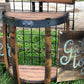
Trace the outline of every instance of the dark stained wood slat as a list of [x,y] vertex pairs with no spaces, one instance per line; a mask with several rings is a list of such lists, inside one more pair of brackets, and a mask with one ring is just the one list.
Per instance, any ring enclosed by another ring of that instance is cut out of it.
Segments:
[[20,81],[19,76],[18,63],[17,50],[17,45],[16,32],[16,27],[10,26],[9,25],[10,29],[10,43],[11,51],[12,61],[13,71],[13,75],[15,83],[16,84],[21,84]]
[[[34,83],[43,83],[44,82],[45,72],[45,67],[43,66],[33,66],[23,65],[19,65],[19,71],[21,82]],[[57,67],[52,67],[51,76],[51,80],[53,80],[51,81],[56,80],[56,73]],[[10,67],[10,72],[12,75],[12,67]]]
[[[70,41],[67,46],[65,50],[67,50],[67,52],[72,48],[73,50],[74,51],[78,49],[79,52],[81,48],[82,50],[82,46],[84,47],[84,45],[83,45],[81,45],[83,41],[84,35],[84,31],[61,31],[61,34],[59,31],[59,38],[58,53],[58,57],[57,55],[58,61],[58,65],[62,66],[61,67],[57,69],[57,82],[70,81],[75,80],[84,79],[84,75],[81,74],[81,70],[84,66],[80,67],[78,66],[77,65],[80,59],[81,60],[83,57],[84,59],[84,53],[78,52],[80,53],[75,52],[73,53],[72,51],[72,55],[71,56],[75,57],[76,54],[76,56],[81,55],[78,57],[70,59],[70,62],[68,63],[64,66],[64,65],[60,63],[60,60],[62,56],[66,56],[67,58],[68,59],[69,59],[71,52],[67,53],[65,53],[64,50],[64,46],[67,41],[72,40],[74,41],[72,42]],[[65,58],[64,58],[61,60],[65,63],[66,63]],[[77,66],[76,68],[73,68],[73,64],[74,66],[73,61],[75,64],[75,66]],[[78,47],[74,48],[77,44]],[[79,43],[80,40],[81,43]],[[73,45],[70,44],[71,42],[72,44]],[[82,61],[81,64],[82,66]],[[75,58],[75,62],[74,60]]]
[[68,13],[63,12],[53,13],[52,12],[48,13],[40,13],[42,12],[38,13],[32,12],[31,13],[23,12],[8,12],[7,11],[6,16],[10,18],[13,17],[17,19],[26,20],[39,20],[52,19],[58,18],[66,15]]
[[60,3],[64,3],[65,5],[65,3],[69,4],[73,4],[74,2],[74,0],[32,0],[35,1],[47,2],[51,2]]

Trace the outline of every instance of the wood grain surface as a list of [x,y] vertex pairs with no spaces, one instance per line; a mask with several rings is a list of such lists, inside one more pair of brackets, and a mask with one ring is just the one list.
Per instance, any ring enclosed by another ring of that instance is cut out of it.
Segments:
[[45,28],[45,84],[50,84],[51,82],[51,62],[52,64],[51,59],[51,28],[49,27],[50,28]]
[[35,1],[47,2],[51,2],[60,3],[64,3],[65,5],[65,3],[69,4],[73,4],[74,2],[74,0],[32,0]]
[[53,12],[48,13],[42,12],[37,13],[33,12],[28,13],[30,12],[8,12],[7,11],[6,16],[10,18],[13,17],[17,19],[28,20],[41,20],[50,19],[54,19],[59,18],[67,14],[68,13],[63,12],[51,13]]
[[[84,77],[83,73],[82,75],[81,73],[81,69],[84,68],[84,67],[83,61],[80,62],[80,65],[82,65],[83,63],[83,66],[79,67],[81,66],[79,66],[78,65],[79,59],[80,61],[83,57],[84,59],[84,54],[82,50],[81,50],[83,46],[84,49],[83,42],[84,44],[83,40],[84,41],[83,37],[84,39],[84,31],[60,31],[59,34],[59,43],[58,47],[59,45],[58,50],[58,63],[60,67],[58,68],[57,73],[57,82],[65,81],[72,80],[83,79]],[[65,52],[64,47],[65,43],[70,40],[73,40],[73,43],[72,41],[68,43],[67,47],[66,48],[67,53]],[[70,49],[72,49],[72,54],[71,55],[73,56],[68,63],[64,65],[63,63],[65,63],[69,60],[70,56]],[[66,56],[67,58],[68,59],[63,58],[61,63],[60,61],[63,56]],[[76,58],[74,57],[77,56]],[[76,68],[73,67],[75,66]],[[75,65],[74,64],[75,61]],[[78,52],[79,51],[81,52]]]
[[8,55],[7,42],[7,30],[6,25],[7,24],[3,23],[3,46],[4,58],[5,63],[6,67],[6,70],[9,71],[9,65],[8,64],[9,60]]
[[17,50],[17,45],[16,32],[16,27],[10,26],[10,44],[11,50],[11,54],[12,58],[11,56],[12,60],[11,63],[12,61],[13,72],[13,76],[15,84],[21,84],[20,81],[19,72],[18,67],[18,63]]
[[[45,67],[43,66],[33,66],[23,65],[19,65],[19,70],[21,82],[24,82],[37,84],[40,83],[38,84],[43,83],[44,83],[45,75]],[[52,82],[54,80],[56,80],[56,73],[57,67],[52,67],[51,70],[51,78]],[[13,74],[12,69],[12,67],[10,67],[10,71],[11,75]]]

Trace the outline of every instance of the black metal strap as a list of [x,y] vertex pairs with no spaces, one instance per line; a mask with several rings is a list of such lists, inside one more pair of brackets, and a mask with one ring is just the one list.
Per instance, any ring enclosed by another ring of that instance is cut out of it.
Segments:
[[9,25],[17,27],[22,27],[33,28],[46,27],[54,26],[64,23],[69,20],[68,15],[68,13],[67,13],[63,16],[58,18],[52,19],[38,20],[26,20],[16,19],[10,18],[4,15],[3,16],[3,22],[4,22]]

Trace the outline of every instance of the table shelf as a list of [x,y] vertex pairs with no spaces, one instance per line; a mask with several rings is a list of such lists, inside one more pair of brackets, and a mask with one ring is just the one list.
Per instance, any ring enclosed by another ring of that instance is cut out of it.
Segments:
[[[37,83],[35,84],[40,83],[44,83],[45,71],[45,67],[43,66],[35,66],[23,65],[19,65],[19,71],[21,82],[33,83]],[[57,67],[52,67],[51,74],[51,81],[57,80],[56,79],[56,73]],[[9,71],[10,69],[10,74],[13,75],[12,68],[11,66],[10,68]]]

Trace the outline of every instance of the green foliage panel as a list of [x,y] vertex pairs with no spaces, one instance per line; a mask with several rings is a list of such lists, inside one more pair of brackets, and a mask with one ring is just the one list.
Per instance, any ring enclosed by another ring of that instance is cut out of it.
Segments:
[[[26,30],[22,29],[24,30],[18,30],[17,33],[17,42],[18,54],[18,58],[19,64],[35,65],[44,65],[45,61],[45,31],[41,29],[35,29],[29,30],[31,29],[24,29]],[[57,49],[57,45],[56,45],[58,41],[58,40],[57,36],[58,38],[57,31],[53,30],[51,32],[52,37],[51,35],[52,47],[51,45],[52,49],[51,55],[52,57],[52,65],[56,66],[56,57]]]

